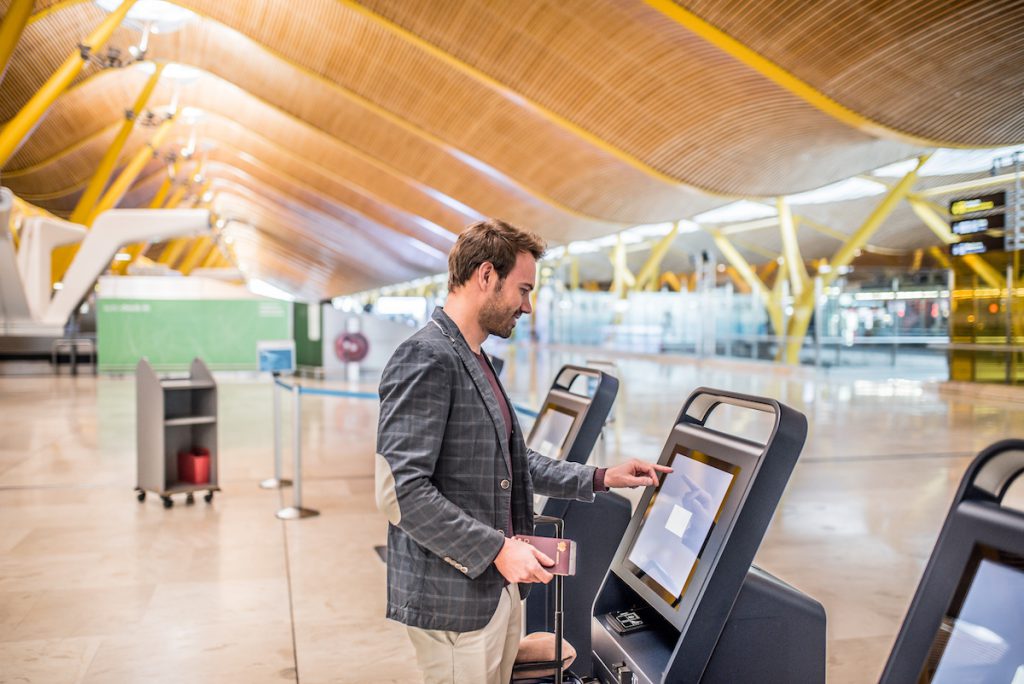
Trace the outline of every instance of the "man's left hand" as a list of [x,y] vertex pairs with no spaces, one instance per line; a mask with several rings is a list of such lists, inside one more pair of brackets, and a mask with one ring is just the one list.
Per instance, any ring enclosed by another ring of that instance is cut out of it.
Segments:
[[607,488],[634,488],[638,486],[656,486],[658,482],[658,474],[673,472],[671,467],[653,464],[636,459],[632,459],[628,462],[606,469],[604,483]]

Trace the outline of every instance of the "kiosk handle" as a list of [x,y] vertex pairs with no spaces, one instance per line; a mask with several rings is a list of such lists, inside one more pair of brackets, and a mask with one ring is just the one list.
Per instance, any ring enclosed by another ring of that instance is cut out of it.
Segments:
[[777,422],[782,411],[778,402],[772,399],[730,392],[723,390],[701,387],[693,391],[681,411],[680,418],[677,423],[682,422],[704,426],[714,409],[723,404],[775,414]]
[[984,501],[1000,504],[1012,484],[1024,471],[1024,439],[1007,439],[995,443],[983,450],[970,464],[955,498],[954,504],[967,500]]
[[[580,376],[586,376],[598,380],[599,385],[613,379],[612,376],[602,371],[587,367],[571,365],[565,365],[560,370],[553,383],[552,388],[561,390],[566,392],[570,392],[570,388]],[[590,394],[586,396],[594,396]],[[596,388],[594,392],[596,395]]]

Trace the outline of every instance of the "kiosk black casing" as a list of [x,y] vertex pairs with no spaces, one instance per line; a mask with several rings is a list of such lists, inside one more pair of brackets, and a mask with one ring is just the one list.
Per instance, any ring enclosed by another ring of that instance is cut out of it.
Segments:
[[[592,503],[547,498],[542,507],[542,515],[563,519],[565,536],[577,542],[578,563],[576,575],[563,579],[563,599],[565,614],[563,628],[564,637],[576,648],[578,656],[573,665],[574,672],[588,675],[592,672],[590,638],[590,611],[594,598],[631,515],[629,501],[614,493],[598,493]],[[560,369],[541,407],[541,413],[551,405],[570,408],[578,414],[566,439],[561,458],[586,465],[614,405],[619,385],[618,379],[607,373],[583,366],[567,365]],[[554,594],[551,585],[537,585],[526,600],[524,620],[527,633],[551,630],[554,623]],[[588,384],[587,397],[570,390],[582,377]],[[527,440],[529,445],[538,426],[536,422]]]
[[[626,558],[632,542],[638,534],[654,489],[646,491],[624,536],[593,607],[592,627],[595,668],[602,683],[665,683],[750,681],[769,682],[823,682],[825,665],[825,616],[820,604],[751,565],[805,441],[808,423],[802,414],[774,400],[699,387],[685,402],[661,459],[663,463],[682,438],[708,452],[741,454],[750,473],[739,481],[743,486],[729,495],[731,511],[716,524],[725,528],[710,532],[699,562],[706,565],[699,580],[687,586],[678,607],[687,609],[684,615],[649,590],[639,590],[637,580],[627,579]],[[770,434],[763,445],[709,429],[706,424],[714,409],[723,404],[766,412],[774,416]],[[605,617],[609,612],[643,606],[651,618],[647,630],[622,635],[611,629]],[[787,657],[787,648],[796,660],[786,663],[772,662]]]
[[[933,673],[926,671],[926,665],[932,665],[932,648],[958,593],[963,587],[977,559],[976,554],[980,547],[1024,559],[1024,513],[1002,506],[1003,499],[1012,484],[1024,471],[1024,439],[1011,439],[998,442],[983,450],[970,464],[961,482],[880,680],[882,684],[931,681]],[[1010,681],[979,671],[980,681]]]

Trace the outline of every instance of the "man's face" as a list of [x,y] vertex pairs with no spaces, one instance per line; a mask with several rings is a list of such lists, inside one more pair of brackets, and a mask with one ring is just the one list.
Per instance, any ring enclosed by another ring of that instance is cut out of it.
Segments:
[[529,296],[533,289],[536,275],[536,260],[528,252],[520,252],[517,258],[516,264],[504,280],[499,280],[494,272],[494,282],[481,308],[479,320],[481,327],[488,333],[504,338],[510,337],[520,315],[532,312]]

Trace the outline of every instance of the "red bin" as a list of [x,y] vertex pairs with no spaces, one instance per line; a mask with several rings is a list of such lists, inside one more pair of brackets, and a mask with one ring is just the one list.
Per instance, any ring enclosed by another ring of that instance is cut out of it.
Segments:
[[210,470],[210,454],[209,449],[202,447],[194,447],[189,451],[179,451],[178,456],[178,478],[180,482],[195,484],[205,484],[209,482]]

